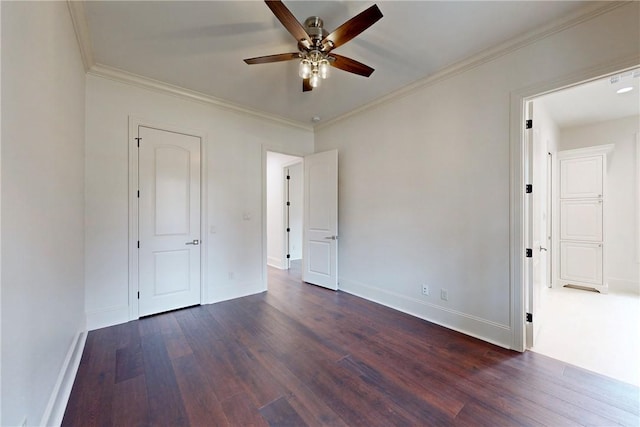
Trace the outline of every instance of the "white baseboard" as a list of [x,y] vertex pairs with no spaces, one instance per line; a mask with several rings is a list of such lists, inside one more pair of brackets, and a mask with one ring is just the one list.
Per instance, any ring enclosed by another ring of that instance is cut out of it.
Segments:
[[640,294],[640,283],[627,280],[612,278],[608,278],[609,290],[610,292],[619,293],[627,293]]
[[87,336],[87,332],[83,331],[78,333],[69,348],[57,380],[40,423],[43,426],[60,426],[62,422],[63,418],[82,356]]
[[272,256],[268,256],[267,259],[267,265],[279,269],[285,269],[284,264],[281,258],[277,258]]
[[429,303],[421,300],[408,297],[351,280],[339,278],[339,290],[352,294],[439,325],[505,348],[511,348],[512,336],[512,331],[509,326]]
[[92,311],[86,313],[87,325],[87,330],[91,331],[102,328],[119,324],[125,323],[129,321],[129,306],[118,306],[116,307],[109,307],[104,309]]
[[267,290],[261,282],[257,282],[255,283],[246,283],[229,286],[230,285],[208,290],[210,294],[213,294],[208,304],[220,302],[256,294],[263,292]]

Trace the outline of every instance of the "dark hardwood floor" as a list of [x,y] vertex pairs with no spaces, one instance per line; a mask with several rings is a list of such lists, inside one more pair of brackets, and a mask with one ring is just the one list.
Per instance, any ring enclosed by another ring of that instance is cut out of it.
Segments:
[[90,332],[64,419],[64,426],[135,426],[139,425],[194,426],[319,426],[433,426],[440,425],[499,426],[639,425],[639,389],[531,352],[521,353],[509,351],[350,295],[301,283],[298,271],[269,270],[269,292],[221,303],[181,310]]

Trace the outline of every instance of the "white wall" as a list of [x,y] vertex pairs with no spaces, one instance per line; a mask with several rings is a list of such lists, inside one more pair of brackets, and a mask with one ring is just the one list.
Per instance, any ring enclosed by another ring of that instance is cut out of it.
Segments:
[[84,117],[85,83],[84,70],[66,2],[2,2],[2,194],[2,320],[2,425],[11,426],[20,425],[26,416],[29,426],[47,422],[43,417],[68,352],[79,332],[84,329],[84,156]]
[[208,191],[203,205],[208,211],[208,226],[201,238],[209,257],[205,259],[207,273],[206,294],[210,303],[266,290],[262,237],[263,228],[262,207],[264,183],[263,149],[302,155],[313,151],[313,135],[311,131],[287,126],[276,122],[94,76],[90,74],[87,78],[86,175],[86,300],[88,325],[90,329],[128,321],[128,116],[132,115],[143,119],[201,131],[207,134],[203,164],[206,171]]
[[284,165],[300,160],[300,158],[273,152],[268,152],[267,157],[267,260],[268,265],[281,269],[287,268],[287,264],[285,256],[286,247],[284,225],[284,212],[285,195],[284,188],[285,184],[283,170]]
[[[317,129],[315,137],[316,151],[339,149],[339,167],[340,289],[347,291],[505,346],[511,346],[514,328],[521,328],[521,322],[511,326],[510,273],[510,97],[513,92],[639,55],[638,3],[634,2],[559,32],[472,68],[435,81],[404,95]],[[430,296],[421,296],[421,283],[427,283],[432,289]],[[448,302],[440,299],[440,288],[448,290]]]
[[607,172],[605,194],[604,228],[605,236],[604,252],[605,278],[611,292],[629,292],[640,293],[639,270],[637,260],[637,218],[639,214],[636,210],[636,169],[636,136],[640,131],[640,116],[633,116],[627,118],[602,122],[584,126],[561,129],[558,150],[566,150],[614,143],[614,151],[607,156]]

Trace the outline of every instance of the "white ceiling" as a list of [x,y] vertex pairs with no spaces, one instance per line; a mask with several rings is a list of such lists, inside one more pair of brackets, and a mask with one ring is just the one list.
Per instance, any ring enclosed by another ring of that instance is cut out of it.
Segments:
[[[341,115],[430,75],[450,65],[580,10],[587,2],[575,1],[377,1],[384,17],[352,41],[336,49],[337,53],[367,64],[376,70],[369,79],[335,69],[321,87],[311,92],[303,93],[297,71],[297,61],[257,65],[245,65],[243,58],[296,51],[296,42],[262,1],[86,1],[85,8],[95,62],[206,94],[239,105],[310,125],[312,116],[319,116],[324,121]],[[313,15],[321,16],[329,32],[374,3],[370,1],[284,1],[299,21]]]
[[[640,77],[633,77],[633,72],[629,71],[621,74],[620,80],[612,85],[610,77],[607,77],[546,95],[536,99],[536,101],[541,101],[559,128],[573,127],[632,116],[640,116]],[[625,87],[633,87],[632,91],[618,95],[617,90]]]

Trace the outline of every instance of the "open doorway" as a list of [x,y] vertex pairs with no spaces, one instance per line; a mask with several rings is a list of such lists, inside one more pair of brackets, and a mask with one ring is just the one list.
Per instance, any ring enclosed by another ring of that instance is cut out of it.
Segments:
[[619,72],[597,80],[528,99],[527,108],[533,120],[527,135],[525,162],[530,168],[526,174],[533,185],[525,228],[528,232],[527,244],[532,256],[528,287],[529,307],[533,316],[533,327],[527,331],[527,346],[534,351],[636,385],[640,384],[640,294],[640,69],[632,69]]
[[303,230],[303,193],[304,181],[303,158],[274,152],[267,152],[266,166],[267,244],[267,265],[278,269],[287,270],[291,268],[299,271],[302,258]]

